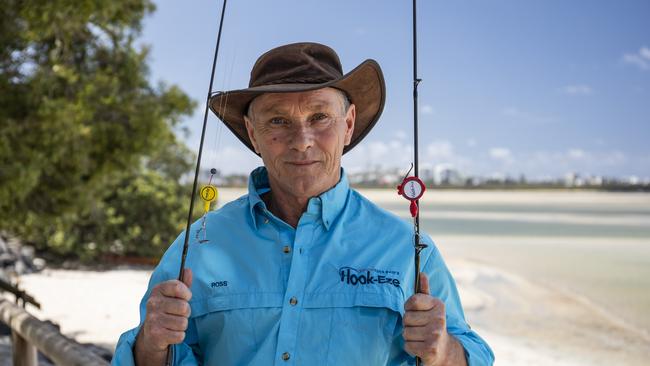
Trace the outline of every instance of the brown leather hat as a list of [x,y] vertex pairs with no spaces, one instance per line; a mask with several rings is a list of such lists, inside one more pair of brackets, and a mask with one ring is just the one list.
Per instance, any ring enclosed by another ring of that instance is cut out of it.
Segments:
[[247,133],[243,117],[250,102],[256,97],[264,93],[284,93],[308,91],[328,87],[336,88],[345,92],[350,100],[356,107],[356,116],[355,127],[350,144],[344,148],[343,154],[350,150],[367,135],[381,115],[385,100],[385,84],[381,69],[377,62],[371,59],[366,60],[347,74],[343,75],[341,63],[335,51],[329,47],[316,43],[294,43],[275,48],[260,56],[253,67],[248,88],[234,91],[218,92],[209,98],[209,107],[242,142],[254,152],[253,147]]

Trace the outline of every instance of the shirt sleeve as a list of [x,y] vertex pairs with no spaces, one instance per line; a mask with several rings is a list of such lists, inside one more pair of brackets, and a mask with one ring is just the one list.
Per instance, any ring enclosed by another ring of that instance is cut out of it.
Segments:
[[[133,350],[135,345],[136,337],[144,321],[146,314],[146,304],[152,289],[159,283],[172,279],[176,279],[180,265],[181,252],[184,238],[182,233],[168,249],[163,256],[151,276],[146,293],[141,300],[139,308],[140,314],[140,322],[138,326],[123,333],[119,338],[112,361],[111,365],[120,366],[135,366],[134,354]],[[190,319],[185,339],[182,343],[173,346],[174,352],[173,365],[187,366],[200,364],[198,360],[199,357],[196,332],[196,328],[194,322]]]
[[431,252],[421,270],[427,274],[429,279],[431,295],[442,300],[445,304],[446,313],[447,329],[448,333],[452,335],[460,342],[464,349],[467,362],[469,366],[475,366],[492,365],[494,362],[494,355],[488,344],[477,333],[472,330],[466,322],[464,313],[455,282],[448,269],[440,253],[432,241],[426,234],[422,236],[423,241],[429,245],[425,250]]

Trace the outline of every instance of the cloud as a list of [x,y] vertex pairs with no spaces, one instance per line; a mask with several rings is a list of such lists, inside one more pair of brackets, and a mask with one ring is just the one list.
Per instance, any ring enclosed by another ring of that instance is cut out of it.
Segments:
[[377,140],[373,141],[365,141],[357,146],[349,153],[343,156],[342,165],[351,172],[356,171],[367,170],[378,166],[383,168],[394,167],[408,167],[413,159],[413,146],[404,138],[397,138],[386,141]]
[[635,53],[627,53],[622,56],[622,62],[633,65],[637,67],[642,70],[650,70],[650,48],[644,46],[639,49],[639,51]]
[[423,166],[433,167],[443,165],[450,165],[464,172],[476,172],[476,167],[474,159],[457,152],[453,143],[446,140],[435,140],[428,143],[421,154]]
[[434,109],[431,105],[426,104],[421,107],[421,113],[428,115],[433,114],[435,110]]
[[454,149],[452,144],[448,141],[444,141],[434,141],[427,145],[426,150],[426,154],[427,158],[435,160],[448,159],[452,158],[454,155]]
[[575,148],[571,148],[573,149],[569,149],[567,155],[569,158],[577,160],[585,158],[587,155],[585,151],[581,149]]
[[521,112],[515,107],[506,107],[502,109],[502,114],[506,115],[507,116],[516,117],[521,115]]
[[628,160],[627,156],[623,152],[617,151],[611,151],[600,155],[599,159],[604,165],[609,166],[617,166],[625,164]]
[[508,106],[501,109],[501,114],[509,120],[518,124],[535,125],[545,125],[555,123],[557,120],[557,118],[539,115],[525,111],[513,106]]
[[558,177],[568,172],[577,172],[583,175],[597,174],[598,175],[616,175],[629,168],[630,158],[622,152],[617,150],[595,151],[589,151],[578,148],[571,148],[565,151],[536,151],[524,154],[520,154],[518,161],[517,168],[530,175],[539,174]]
[[407,139],[408,136],[404,130],[397,130],[395,133],[395,137],[400,140],[404,140]]
[[514,157],[510,149],[503,147],[493,147],[488,150],[488,154],[491,159],[497,161],[502,164],[511,165],[515,162]]
[[574,95],[572,96],[583,95],[590,95],[593,93],[593,89],[586,85],[578,84],[576,85],[568,85],[562,88],[561,89],[562,92],[568,95]]
[[508,161],[512,159],[512,154],[510,150],[506,148],[500,147],[494,147],[489,149],[489,153],[490,157],[496,160]]
[[[343,157],[343,166],[351,172],[372,169],[376,167],[389,168],[407,168],[413,160],[413,147],[408,139],[404,140],[395,138],[387,141],[368,141],[359,145]],[[419,157],[420,165],[422,168],[435,166],[439,164],[451,164],[466,171],[474,171],[473,160],[457,153],[452,142],[445,140],[435,140],[427,143],[422,142],[420,146]]]

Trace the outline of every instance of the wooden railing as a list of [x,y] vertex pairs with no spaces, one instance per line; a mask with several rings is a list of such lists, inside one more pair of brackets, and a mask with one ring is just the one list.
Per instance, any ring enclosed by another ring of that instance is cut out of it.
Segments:
[[68,366],[94,366],[109,366],[108,362],[62,334],[55,327],[32,316],[24,309],[12,303],[6,299],[0,298],[0,321],[8,325],[12,329],[13,366],[37,366],[37,349],[57,365]]

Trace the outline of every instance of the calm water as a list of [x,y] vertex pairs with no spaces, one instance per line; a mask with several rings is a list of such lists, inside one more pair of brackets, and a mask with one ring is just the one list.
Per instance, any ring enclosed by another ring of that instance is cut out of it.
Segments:
[[[501,192],[459,193],[435,192],[422,206],[421,228],[432,236],[443,253],[482,262],[517,273],[539,283],[571,292],[584,297],[628,324],[650,332],[650,194],[601,193],[511,193]],[[402,216],[407,215],[408,205],[398,200],[386,199],[378,203],[383,207]],[[475,198],[478,203],[471,202]]]

